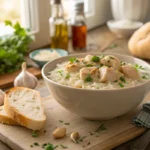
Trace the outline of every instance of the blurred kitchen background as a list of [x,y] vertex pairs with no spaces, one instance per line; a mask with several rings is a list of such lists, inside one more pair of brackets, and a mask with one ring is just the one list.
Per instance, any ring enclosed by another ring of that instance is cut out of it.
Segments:
[[[45,46],[50,44],[49,19],[51,15],[51,10],[50,1],[48,0],[0,0],[0,36],[11,33],[12,29],[11,28],[4,25],[4,21],[6,20],[10,20],[14,22],[18,21],[23,27],[30,29],[31,34],[35,35],[35,40],[32,44],[31,49],[34,49]],[[86,19],[86,23],[88,30],[94,29],[95,28],[106,23],[107,21],[112,19],[119,20],[131,20],[140,21],[144,23],[150,20],[150,14],[149,16],[150,8],[150,0],[83,0],[84,4],[84,10]],[[69,21],[69,20],[71,16],[71,3],[74,1],[82,1],[80,0],[62,0],[65,18]]]

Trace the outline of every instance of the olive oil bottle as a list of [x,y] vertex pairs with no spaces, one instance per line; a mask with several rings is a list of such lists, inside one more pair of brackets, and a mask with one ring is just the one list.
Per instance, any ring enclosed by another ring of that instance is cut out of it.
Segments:
[[66,50],[68,50],[68,27],[67,22],[64,17],[63,8],[61,2],[61,0],[51,0],[51,5],[52,15],[49,20],[50,30],[50,36],[51,44],[51,48],[60,48]]

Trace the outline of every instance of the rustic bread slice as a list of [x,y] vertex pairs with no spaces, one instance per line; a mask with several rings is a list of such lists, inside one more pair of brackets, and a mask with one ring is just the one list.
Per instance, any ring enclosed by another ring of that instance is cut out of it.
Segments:
[[20,87],[15,87],[6,92],[4,107],[8,115],[9,116],[14,120],[23,126],[33,130],[40,130],[44,125],[46,120],[46,116],[45,116],[43,107],[40,95],[38,91],[32,90],[28,88]]
[[12,125],[20,125],[18,123],[13,120],[13,119],[8,116],[4,108],[4,106],[0,106],[0,123]]

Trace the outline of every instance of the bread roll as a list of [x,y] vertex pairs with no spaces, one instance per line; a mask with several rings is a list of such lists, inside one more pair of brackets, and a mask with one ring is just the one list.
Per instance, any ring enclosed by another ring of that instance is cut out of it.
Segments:
[[132,54],[137,57],[145,59],[150,59],[150,22],[149,22],[145,24],[142,27],[136,31],[135,32],[130,39],[128,43],[128,47]]

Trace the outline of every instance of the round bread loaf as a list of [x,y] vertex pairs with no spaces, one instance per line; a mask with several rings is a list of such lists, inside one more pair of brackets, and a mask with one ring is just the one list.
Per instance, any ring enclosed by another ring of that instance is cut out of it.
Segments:
[[145,59],[150,59],[150,22],[149,22],[145,24],[142,27],[136,31],[135,32],[130,39],[128,43],[128,47],[132,54],[136,56],[137,57]]

